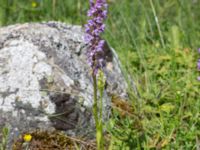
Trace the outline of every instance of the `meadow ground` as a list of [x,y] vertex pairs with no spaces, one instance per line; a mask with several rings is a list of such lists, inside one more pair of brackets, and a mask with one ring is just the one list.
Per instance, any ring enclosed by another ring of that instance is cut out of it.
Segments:
[[[121,60],[124,73],[129,84],[129,92],[130,98],[128,103],[119,104],[117,98],[113,97],[113,115],[109,122],[105,124],[106,130],[109,134],[111,138],[110,149],[116,150],[149,149],[172,149],[193,150],[200,146],[200,81],[196,80],[199,74],[197,68],[197,61],[200,56],[197,50],[200,46],[200,0],[109,0],[109,13],[106,30],[104,37],[117,52]],[[88,0],[0,0],[0,25],[2,26],[16,23],[55,20],[62,21],[67,23],[84,25],[86,22],[86,12],[88,8]],[[136,88],[134,88],[133,83],[135,84]]]

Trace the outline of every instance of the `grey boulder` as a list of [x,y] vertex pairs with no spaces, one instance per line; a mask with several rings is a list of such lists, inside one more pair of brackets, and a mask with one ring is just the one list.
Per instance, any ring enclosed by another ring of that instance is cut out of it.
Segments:
[[[80,26],[75,26],[57,22],[49,22],[45,23],[30,23],[13,25],[0,28],[0,131],[3,126],[8,126],[11,130],[11,136],[14,137],[21,133],[36,129],[52,130],[56,129],[66,131],[66,133],[71,134],[88,135],[94,131],[94,123],[91,109],[93,102],[93,90],[90,67],[88,66],[85,53],[86,53],[87,47],[83,39],[84,33]],[[105,69],[106,83],[106,88],[104,96],[104,119],[108,118],[110,113],[111,97],[113,95],[117,95],[123,97],[127,97],[126,89],[127,85],[120,68],[120,63],[114,50],[107,45],[105,48],[107,59],[107,65]]]

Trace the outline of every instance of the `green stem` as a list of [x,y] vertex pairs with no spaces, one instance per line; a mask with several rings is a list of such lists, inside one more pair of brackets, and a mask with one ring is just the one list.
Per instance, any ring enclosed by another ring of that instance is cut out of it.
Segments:
[[55,16],[56,8],[56,0],[53,0],[52,3],[52,15],[54,19],[56,15]]
[[97,146],[97,150],[101,150],[100,147],[99,132],[99,124],[98,115],[98,111],[97,96],[97,82],[96,75],[94,74],[92,75],[93,79],[93,90],[94,94],[93,97],[94,95],[93,100],[94,98],[93,107],[93,114],[95,122],[96,130],[96,136]]
[[92,76],[93,78],[93,85],[94,98],[93,109],[93,113],[95,121],[96,129],[96,136],[97,146],[97,150],[102,150],[104,149],[103,140],[103,133],[102,116],[103,100],[103,89],[101,88],[99,89],[100,93],[100,105],[98,110],[98,104],[97,100],[98,100],[97,94],[98,90],[97,81],[96,75],[93,74]]
[[104,148],[103,133],[103,125],[102,120],[103,122],[103,116],[102,118],[103,114],[102,116],[103,108],[103,95],[104,87],[102,87],[99,89],[100,95],[100,105],[99,109],[100,113],[99,118],[100,120],[99,125],[100,139],[100,144],[101,150],[105,149]]
[[165,48],[164,38],[163,37],[160,26],[157,15],[156,14],[155,8],[153,3],[152,0],[150,0],[150,3],[153,13],[156,24],[156,25],[158,29],[159,34],[161,42],[163,48]]
[[94,95],[93,100],[94,98],[93,109],[93,113],[95,121],[96,128],[96,130],[99,123],[98,122],[98,117],[97,102],[97,82],[96,77],[93,73],[92,78],[93,76],[93,89]]

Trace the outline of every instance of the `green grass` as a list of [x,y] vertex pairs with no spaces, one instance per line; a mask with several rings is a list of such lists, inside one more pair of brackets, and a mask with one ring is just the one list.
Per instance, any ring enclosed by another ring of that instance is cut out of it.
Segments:
[[[197,80],[198,73],[196,67],[196,62],[198,58],[197,50],[200,46],[200,1],[198,0],[110,0],[109,16],[107,22],[107,29],[104,36],[111,46],[115,48],[122,62],[123,67],[129,86],[130,102],[134,110],[132,115],[125,117],[121,117],[119,112],[115,109],[111,119],[107,126],[107,131],[111,134],[112,140],[111,149],[118,150],[147,149],[177,149],[190,150],[197,149],[198,142],[200,139],[200,84]],[[37,8],[32,8],[32,0],[0,0],[0,25],[5,25],[17,23],[37,21],[56,20],[70,23],[83,25],[86,21],[86,12],[88,8],[88,2],[85,0],[38,0]],[[133,80],[137,88],[137,95],[131,85]]]
[[7,142],[8,144],[9,133],[9,131],[10,133],[9,128],[5,127],[3,127],[1,132],[0,133],[0,150],[6,150]]

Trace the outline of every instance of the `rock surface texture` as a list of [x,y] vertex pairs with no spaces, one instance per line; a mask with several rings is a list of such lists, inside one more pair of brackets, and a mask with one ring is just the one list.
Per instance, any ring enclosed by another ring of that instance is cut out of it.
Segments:
[[[93,124],[91,110],[93,98],[93,88],[90,73],[90,69],[88,66],[85,55],[87,47],[84,43],[83,38],[84,34],[80,26],[74,26],[56,22],[48,22],[46,23],[35,23],[19,24],[0,28],[0,129],[4,126],[9,126],[11,130],[11,136],[14,137],[23,132],[35,129],[54,130],[52,129],[62,130],[72,134],[86,135],[91,132]],[[127,86],[120,69],[119,61],[114,53],[114,51],[107,46],[105,46],[108,64],[105,70],[107,79],[107,83],[104,100],[104,115],[105,119],[109,115],[110,109],[110,101],[112,93],[123,97],[126,96],[126,88]]]

